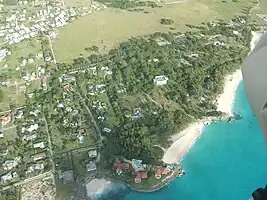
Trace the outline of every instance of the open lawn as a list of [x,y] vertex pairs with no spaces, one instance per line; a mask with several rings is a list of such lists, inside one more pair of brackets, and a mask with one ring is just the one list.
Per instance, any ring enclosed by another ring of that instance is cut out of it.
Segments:
[[[58,61],[70,61],[81,54],[87,55],[88,53],[84,49],[93,45],[96,45],[100,47],[100,51],[103,52],[115,47],[121,42],[133,37],[140,36],[160,31],[166,32],[170,31],[170,27],[176,28],[176,31],[183,31],[187,30],[186,24],[200,24],[201,22],[208,21],[215,19],[229,19],[241,12],[244,7],[248,5],[251,5],[248,0],[240,0],[235,3],[229,0],[225,4],[221,1],[205,0],[191,0],[184,3],[165,5],[161,8],[146,8],[147,13],[141,12],[132,12],[120,10],[108,9],[97,12],[77,20],[62,28],[59,28],[59,38],[53,42],[56,55]],[[171,18],[175,23],[169,26],[163,25],[159,23],[161,18]]]
[[4,140],[8,141],[11,140],[15,140],[17,138],[16,127],[13,125],[12,125],[8,127],[3,127],[2,129],[4,133]]
[[71,195],[77,191],[77,184],[75,183],[63,184],[61,180],[57,180],[56,185],[57,191],[56,189],[57,195],[57,200],[68,200]]
[[90,0],[63,0],[65,6],[71,7],[75,7],[86,6],[88,7],[90,3]]
[[[12,79],[16,78],[20,78],[20,72],[35,72],[36,70],[36,65],[40,65],[44,64],[44,63],[43,59],[39,59],[35,58],[35,54],[41,52],[41,44],[39,39],[37,38],[33,38],[35,39],[25,40],[22,42],[15,45],[10,46],[10,48],[12,53],[9,57],[8,55],[6,62],[1,62],[0,65],[1,73],[7,73],[10,78]],[[31,56],[34,60],[35,61],[32,63],[28,63],[24,66],[21,66],[23,58],[24,59],[28,60]],[[16,68],[19,67],[20,69]],[[5,46],[4,44],[3,47]]]
[[3,102],[0,102],[0,109],[3,111],[10,109],[10,105],[14,105],[17,107],[23,106],[25,103],[25,95],[24,90],[25,92],[25,87],[22,85],[14,85],[9,87],[3,88],[2,89],[2,90],[4,93],[5,94]]

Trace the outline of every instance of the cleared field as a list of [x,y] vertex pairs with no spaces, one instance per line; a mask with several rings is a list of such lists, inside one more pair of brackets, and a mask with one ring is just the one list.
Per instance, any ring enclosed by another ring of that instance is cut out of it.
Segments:
[[4,140],[9,141],[9,140],[12,141],[12,140],[14,141],[17,137],[16,127],[13,125],[9,126],[11,127],[7,127],[3,128],[4,136]]
[[5,94],[3,102],[0,102],[0,110],[2,110],[2,111],[10,109],[10,105],[15,105],[17,107],[23,106],[25,103],[25,95],[24,91],[25,88],[21,85],[16,85],[5,88],[2,88],[2,90],[4,93]]
[[[54,41],[54,48],[58,61],[70,61],[81,54],[85,55],[89,54],[84,49],[89,46],[96,45],[100,47],[100,51],[103,52],[115,47],[121,42],[133,37],[149,34],[159,31],[164,32],[170,31],[170,27],[176,28],[176,31],[183,31],[187,30],[186,24],[200,24],[201,22],[208,21],[215,19],[229,19],[238,13],[240,13],[246,5],[252,5],[246,0],[240,0],[235,3],[228,0],[225,4],[221,1],[205,0],[192,0],[185,3],[181,3],[166,5],[161,8],[150,8],[146,9],[147,13],[141,12],[133,12],[118,10],[108,9],[94,13],[88,16],[82,18],[64,27],[59,29],[59,39]],[[175,21],[174,25],[166,26],[159,23],[161,18],[169,18]]]
[[89,0],[62,0],[64,1],[64,5],[70,7],[74,7],[78,6],[76,7],[83,6],[89,6],[89,5],[91,1]]

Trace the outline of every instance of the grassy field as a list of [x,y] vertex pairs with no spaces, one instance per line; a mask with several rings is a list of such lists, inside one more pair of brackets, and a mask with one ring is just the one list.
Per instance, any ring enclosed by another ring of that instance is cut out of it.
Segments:
[[[70,61],[81,54],[87,55],[89,53],[84,50],[88,46],[96,45],[100,47],[100,51],[103,52],[115,47],[122,41],[124,41],[132,37],[144,35],[160,31],[165,32],[170,31],[170,27],[176,28],[177,31],[183,31],[187,30],[186,24],[200,24],[201,22],[208,21],[215,19],[229,19],[238,13],[240,13],[244,7],[250,4],[248,0],[240,0],[235,3],[229,0],[225,4],[221,1],[207,0],[191,0],[185,3],[166,5],[161,8],[148,8],[145,10],[149,13],[139,12],[133,12],[110,9],[103,10],[82,18],[64,27],[59,29],[59,39],[54,41],[54,48],[58,61]],[[159,23],[161,18],[170,18],[176,22],[170,26],[165,26]]]
[[5,88],[2,88],[2,92],[3,91],[5,95],[4,100],[3,102],[0,102],[0,110],[2,110],[2,111],[10,109],[10,105],[15,105],[17,107],[23,106],[25,103],[25,96],[23,88],[23,85],[16,85]]

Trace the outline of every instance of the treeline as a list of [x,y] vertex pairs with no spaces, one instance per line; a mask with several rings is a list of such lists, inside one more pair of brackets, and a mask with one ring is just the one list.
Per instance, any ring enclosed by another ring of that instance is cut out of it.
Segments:
[[98,2],[103,3],[110,7],[123,9],[127,9],[139,7],[150,7],[155,8],[153,7],[158,7],[156,3],[152,1],[146,1],[130,0],[95,0]]

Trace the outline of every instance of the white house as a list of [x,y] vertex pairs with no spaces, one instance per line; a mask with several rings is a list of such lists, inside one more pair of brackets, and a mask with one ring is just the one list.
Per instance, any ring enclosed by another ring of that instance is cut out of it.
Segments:
[[40,142],[33,144],[33,147],[34,149],[39,148],[44,148],[45,147],[44,142]]
[[167,78],[165,75],[161,75],[159,76],[155,76],[154,81],[155,84],[158,85],[166,85],[168,80],[168,76]]
[[110,133],[111,131],[112,130],[106,127],[103,129],[103,133],[104,132]]
[[12,180],[12,174],[10,172],[6,174],[2,176],[1,175],[1,180],[5,182],[5,181],[9,181]]
[[93,158],[97,157],[97,150],[92,150],[88,152],[88,154],[89,158]]

